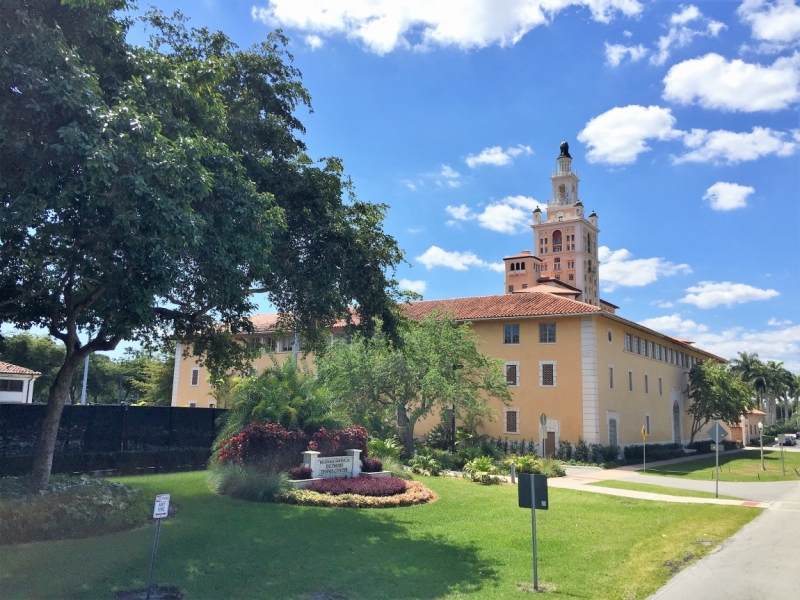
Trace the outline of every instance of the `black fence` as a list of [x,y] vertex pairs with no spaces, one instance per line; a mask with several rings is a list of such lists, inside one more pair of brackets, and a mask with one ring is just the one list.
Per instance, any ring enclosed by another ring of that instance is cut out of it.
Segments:
[[[150,469],[163,470],[175,470],[185,467],[202,468],[208,459],[213,442],[222,426],[226,409],[170,407],[137,407],[121,405],[66,405],[62,413],[55,450],[53,472],[83,472],[97,470],[115,470],[127,472],[137,472]],[[32,463],[34,445],[45,415],[46,405],[0,404],[0,475],[16,475],[29,470]],[[184,465],[175,464],[181,462],[191,463]]]

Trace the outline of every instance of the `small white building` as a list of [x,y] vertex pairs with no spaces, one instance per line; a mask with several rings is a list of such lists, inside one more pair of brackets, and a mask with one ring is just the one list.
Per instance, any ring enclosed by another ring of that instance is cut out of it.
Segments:
[[32,398],[34,382],[42,373],[36,371],[5,362],[0,361],[0,403],[30,403]]

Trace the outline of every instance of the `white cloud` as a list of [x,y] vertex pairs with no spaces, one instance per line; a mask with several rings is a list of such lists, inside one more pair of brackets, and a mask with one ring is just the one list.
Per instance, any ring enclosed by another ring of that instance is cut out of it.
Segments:
[[520,144],[514,147],[509,147],[504,151],[501,146],[497,146],[485,148],[477,155],[469,155],[465,161],[470,168],[475,168],[482,165],[504,166],[510,164],[513,158],[521,154],[532,154],[531,147]]
[[609,164],[629,164],[635,162],[639,154],[650,150],[646,142],[651,139],[666,140],[679,137],[683,134],[673,128],[676,120],[669,109],[656,106],[645,107],[637,105],[631,105],[624,107],[616,107],[590,120],[577,137],[579,141],[588,145],[590,149],[587,155],[589,162],[597,162]]
[[693,336],[708,331],[708,326],[697,323],[689,319],[682,319],[679,313],[671,315],[647,319],[639,322],[644,326],[662,333],[672,333],[681,336]]
[[324,43],[321,37],[313,34],[309,34],[304,37],[304,40],[309,46],[312,50],[316,50],[322,47]]
[[266,6],[252,6],[250,17],[271,27],[284,27],[324,36],[341,35],[361,42],[368,50],[381,55],[397,49],[428,49],[434,47],[481,48],[496,44],[502,46],[514,45],[536,26],[548,24],[560,12],[572,6],[584,6],[589,8],[595,21],[608,22],[617,14],[633,16],[642,13],[642,5],[636,0],[511,0],[499,3],[492,0],[462,0],[455,11],[452,3],[422,0],[275,0],[269,0]]
[[724,211],[728,211],[746,207],[746,198],[756,190],[753,187],[740,185],[735,183],[717,182],[708,188],[702,199],[709,201],[710,205],[713,210]]
[[418,233],[422,231],[422,228],[409,228],[406,230],[410,233],[414,234]]
[[656,306],[660,308],[670,308],[675,307],[673,303],[669,301],[665,301],[658,300],[654,301],[653,301],[649,304]]
[[619,66],[626,56],[630,57],[631,62],[636,62],[644,57],[649,52],[643,45],[631,46],[627,46],[623,44],[609,44],[605,42],[605,51],[606,61],[609,66],[614,67]]
[[665,86],[663,96],[666,100],[684,104],[697,103],[704,108],[748,112],[781,110],[800,100],[800,53],[795,52],[793,56],[779,58],[770,66],[747,63],[738,58],[730,61],[717,54],[711,53],[701,57],[684,61],[671,67],[663,81]]
[[436,246],[432,246],[416,259],[420,262],[428,269],[440,266],[449,268],[460,271],[468,270],[472,266],[489,269],[500,272],[504,272],[504,267],[503,263],[489,263],[480,259],[472,252],[446,251]]
[[778,320],[774,318],[770,318],[770,319],[767,324],[770,326],[780,326],[791,325],[793,321],[789,320]]
[[454,188],[458,188],[461,184],[460,177],[460,173],[453,169],[448,165],[442,165],[442,169],[438,176],[443,177],[446,183],[442,183],[442,181],[437,181],[438,185],[442,186],[446,185],[447,187]]
[[[716,37],[722,29],[726,28],[725,24],[704,17],[695,5],[683,6],[681,11],[671,15],[668,33],[660,37],[657,43],[657,53],[653,54],[650,59],[651,64],[658,65],[663,65],[670,56],[672,48],[681,48],[690,44],[693,38],[698,36],[709,37]],[[687,25],[698,21],[700,28],[693,28]]]
[[777,0],[773,2],[767,2],[763,0],[744,0],[737,10],[738,14],[743,21],[751,26],[753,38],[770,43],[778,49],[789,43],[800,40],[800,7],[792,0]]
[[629,31],[628,30],[624,30],[623,33],[624,36],[628,38],[631,38],[633,34]]
[[427,285],[425,280],[417,280],[401,279],[399,283],[399,289],[414,292],[419,294],[423,294],[426,290]]
[[485,207],[481,213],[475,213],[465,203],[458,206],[448,206],[444,209],[453,217],[454,221],[447,221],[447,225],[455,225],[457,221],[465,221],[477,219],[481,227],[502,233],[515,234],[529,232],[532,219],[531,213],[537,207],[543,210],[547,207],[533,198],[518,195],[506,197],[499,201],[494,202]]
[[753,160],[773,154],[783,157],[793,154],[797,149],[800,133],[793,131],[793,140],[787,133],[775,131],[769,128],[759,127],[754,127],[751,133],[739,133],[723,130],[709,132],[705,130],[695,129],[684,135],[684,145],[694,150],[672,159],[677,164],[687,162],[719,162],[724,161],[729,164]]
[[600,262],[600,281],[602,290],[609,293],[620,287],[640,287],[654,282],[661,277],[671,276],[681,273],[692,273],[689,264],[675,264],[660,258],[633,259],[632,254],[627,249],[611,250],[607,246],[602,246],[597,249]]
[[761,289],[745,284],[726,282],[701,281],[696,285],[686,289],[688,293],[685,297],[680,299],[679,302],[691,304],[703,309],[713,308],[720,305],[732,306],[736,304],[742,304],[754,301],[766,300],[778,296],[779,292],[773,289]]

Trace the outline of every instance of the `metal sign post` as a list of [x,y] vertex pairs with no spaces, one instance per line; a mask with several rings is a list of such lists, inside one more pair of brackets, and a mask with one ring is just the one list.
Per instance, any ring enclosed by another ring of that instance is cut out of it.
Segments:
[[546,458],[546,448],[547,426],[547,417],[545,413],[541,413],[539,421],[540,425],[540,434],[542,445],[542,458]]
[[646,435],[647,437],[646,425],[642,427],[641,433],[643,441],[643,473],[646,473]]
[[715,495],[718,499],[719,469],[719,447],[722,443],[723,439],[729,434],[721,427],[719,420],[716,420],[714,425],[706,432],[714,442],[715,456],[715,465],[716,482]]
[[170,498],[170,494],[161,494],[156,496],[153,517],[157,522],[157,526],[151,560],[146,600],[150,600],[151,594],[151,589],[154,571],[158,543],[161,525],[162,520],[168,516],[168,511]]
[[548,510],[548,498],[547,477],[543,475],[537,474],[519,473],[518,500],[519,508],[531,508],[532,528],[533,570],[533,582],[534,590],[538,591],[538,555],[536,525],[536,510]]

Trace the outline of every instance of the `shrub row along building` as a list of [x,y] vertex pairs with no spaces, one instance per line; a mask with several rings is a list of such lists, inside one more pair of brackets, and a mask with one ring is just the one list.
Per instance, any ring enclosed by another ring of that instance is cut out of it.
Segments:
[[[538,208],[533,212],[533,253],[527,250],[505,258],[504,294],[499,295],[414,302],[405,307],[407,316],[418,320],[433,310],[448,311],[461,321],[469,321],[480,339],[482,352],[504,362],[505,376],[514,398],[508,407],[496,400],[494,407],[501,419],[483,424],[481,432],[493,437],[532,441],[544,439],[548,454],[562,441],[623,445],[640,443],[643,426],[648,433],[648,442],[687,442],[690,430],[687,393],[688,371],[698,360],[724,360],[698,348],[690,341],[668,336],[616,315],[617,306],[599,299],[598,218],[594,212],[586,216],[578,191],[579,178],[572,170],[568,145],[564,142],[551,178],[552,194],[544,216]],[[205,371],[191,358],[182,358],[180,347],[176,353],[172,405],[179,406],[214,407],[214,401]],[[277,315],[257,315],[252,318],[258,333],[252,335],[274,350],[279,361],[294,353],[295,337],[276,334]],[[416,435],[423,435],[439,418],[421,423]],[[266,355],[253,365],[258,369],[272,364]],[[540,414],[546,414],[546,425],[540,429]],[[341,327],[334,327],[333,336],[341,335]]]

